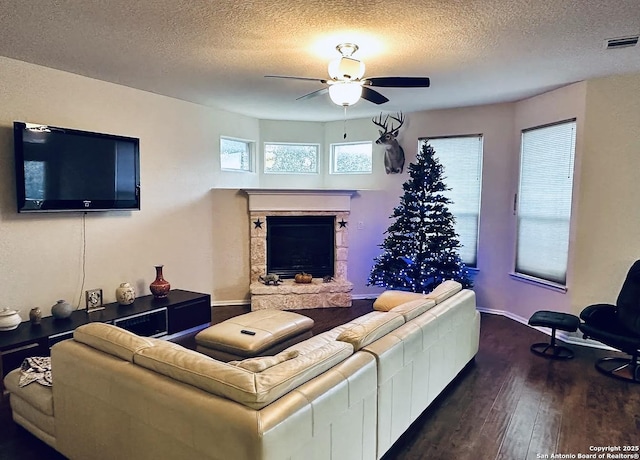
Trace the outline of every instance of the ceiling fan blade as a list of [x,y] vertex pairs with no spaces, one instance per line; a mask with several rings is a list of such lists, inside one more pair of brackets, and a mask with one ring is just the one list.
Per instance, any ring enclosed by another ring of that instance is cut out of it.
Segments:
[[379,105],[385,103],[390,100],[378,92],[366,86],[362,86],[362,98]]
[[410,87],[408,88],[426,87],[430,87],[430,79],[427,77],[373,77],[371,78],[366,78],[363,83],[364,85],[380,87]]
[[327,88],[323,88],[312,92],[302,96],[301,96],[295,99],[297,100],[302,100],[311,98],[324,94],[328,93],[329,90],[327,86]]
[[328,83],[326,79],[322,79],[306,77],[289,76],[273,75],[266,75],[263,77],[268,78],[275,78],[290,79],[301,80],[310,81],[314,81],[319,82],[324,84]]

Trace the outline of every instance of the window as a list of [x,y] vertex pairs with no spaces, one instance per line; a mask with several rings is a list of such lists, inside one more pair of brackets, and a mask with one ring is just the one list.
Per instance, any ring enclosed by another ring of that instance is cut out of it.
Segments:
[[252,170],[252,156],[254,143],[250,141],[220,137],[220,159],[221,169],[229,171],[244,171],[248,172]]
[[330,173],[335,174],[372,174],[372,141],[367,142],[360,142],[331,144],[331,164]]
[[445,193],[453,202],[449,207],[449,211],[455,216],[455,229],[458,234],[461,245],[459,254],[463,262],[468,266],[477,267],[477,253],[482,172],[483,139],[482,135],[472,135],[470,136],[463,136],[421,139],[420,149],[423,142],[427,142],[434,148],[437,157],[443,167],[443,173],[444,183],[451,189]]
[[516,273],[526,275],[564,285],[566,281],[566,272],[568,256],[570,216],[571,212],[576,129],[575,120],[522,131],[521,145],[520,183],[517,204],[517,236]]
[[264,143],[264,173],[287,173],[310,174],[318,173],[318,167],[319,145],[315,144],[272,143]]

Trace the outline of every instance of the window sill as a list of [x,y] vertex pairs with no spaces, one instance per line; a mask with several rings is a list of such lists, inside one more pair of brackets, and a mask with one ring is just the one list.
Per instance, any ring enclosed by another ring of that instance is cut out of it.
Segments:
[[563,285],[546,280],[518,273],[513,273],[513,272],[508,275],[513,279],[522,282],[558,292],[566,293],[568,289],[565,285]]

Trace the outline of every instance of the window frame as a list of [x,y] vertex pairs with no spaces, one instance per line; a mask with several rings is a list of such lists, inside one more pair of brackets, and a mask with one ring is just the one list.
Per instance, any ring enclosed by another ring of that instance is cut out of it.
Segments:
[[[346,142],[330,143],[329,169],[329,174],[338,175],[373,175],[373,141],[354,141],[352,142]],[[338,146],[347,146],[350,145],[368,145],[370,148],[369,157],[370,155],[370,170],[366,171],[337,171],[336,164],[336,159],[335,148]]]
[[[451,135],[440,136],[420,137],[418,140],[418,149],[422,148],[423,143],[429,143],[433,140],[444,139],[469,139],[467,138],[477,139],[480,143],[480,149],[479,156],[477,161],[478,165],[476,179],[478,183],[478,196],[477,200],[478,206],[476,216],[476,226],[475,247],[473,248],[474,258],[474,262],[463,262],[467,267],[473,270],[478,270],[479,244],[479,238],[481,219],[482,189],[484,150],[484,135],[481,133],[473,133],[475,134]],[[430,145],[434,148],[436,156],[440,162],[443,154],[431,144]],[[446,182],[446,171],[444,171],[445,183],[448,187],[452,186]],[[449,209],[455,217],[457,222],[457,217],[453,210]],[[458,233],[458,238],[461,236]]]
[[[224,172],[247,173],[251,173],[255,172],[255,163],[256,142],[252,140],[239,138],[230,136],[220,135],[219,146],[220,170]],[[249,161],[248,169],[236,168],[227,168],[223,167],[222,160],[222,156],[223,152],[222,145],[223,140],[243,143],[247,146],[248,150],[248,163]]]
[[[515,249],[514,253],[512,277],[519,280],[551,289],[563,292],[567,292],[567,278],[569,267],[569,261],[571,250],[571,232],[574,207],[574,199],[577,133],[578,126],[576,118],[570,118],[555,122],[535,126],[521,130],[520,154],[520,158],[517,194],[514,198],[514,213],[516,220]],[[567,124],[572,125],[572,150],[567,171],[569,171],[571,182],[568,188],[570,194],[569,198],[568,207],[569,212],[566,222],[567,229],[566,234],[566,256],[563,279],[559,279],[543,276],[549,274],[533,273],[529,273],[525,271],[519,271],[518,262],[518,255],[521,250],[520,245],[521,240],[520,229],[521,224],[520,220],[521,212],[522,189],[523,183],[522,178],[524,162],[523,159],[524,150],[525,134],[537,130],[543,129]]]
[[[321,145],[320,143],[304,142],[284,142],[264,141],[262,155],[263,165],[262,172],[266,175],[280,175],[278,174],[287,175],[320,175],[320,149]],[[296,171],[267,171],[267,164],[266,151],[268,145],[285,146],[294,146],[315,147],[316,163],[315,171],[310,172]]]

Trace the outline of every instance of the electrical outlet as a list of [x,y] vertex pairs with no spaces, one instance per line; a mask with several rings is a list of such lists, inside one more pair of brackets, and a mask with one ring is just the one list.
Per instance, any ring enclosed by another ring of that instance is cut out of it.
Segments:
[[359,230],[363,230],[365,227],[365,225],[363,221],[358,221],[357,224],[357,229]]
[[102,289],[93,289],[85,291],[86,297],[86,306],[88,312],[103,309],[103,296]]

